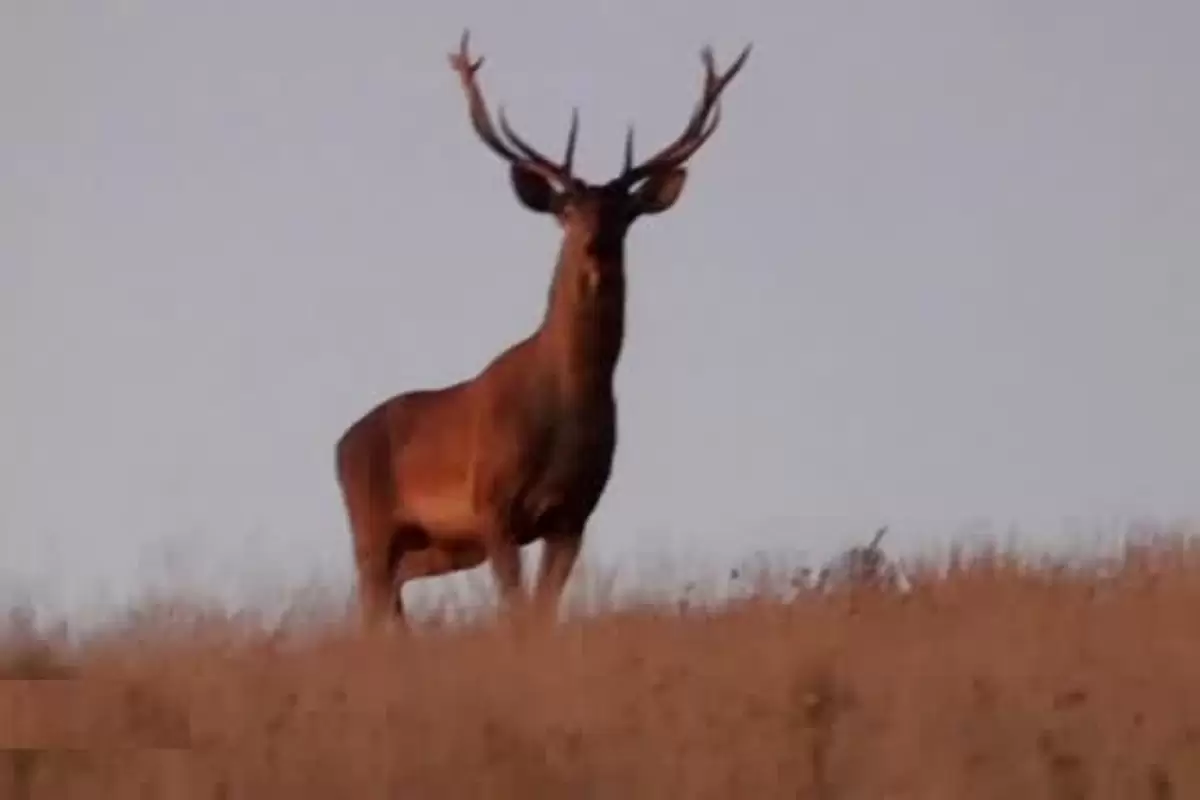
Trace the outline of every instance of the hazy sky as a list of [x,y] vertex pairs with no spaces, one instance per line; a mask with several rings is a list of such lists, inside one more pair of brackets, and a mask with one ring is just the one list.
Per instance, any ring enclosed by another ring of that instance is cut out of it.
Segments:
[[639,222],[628,240],[629,333],[618,375],[620,438],[614,477],[592,523],[585,558],[625,565],[640,553],[698,553],[727,562],[766,547],[824,555],[890,520],[897,547],[983,520],[1049,534],[1137,515],[1191,516],[1200,504],[1200,91],[1200,5],[1192,0],[817,2],[608,2],[332,3],[0,0],[0,583],[44,603],[74,608],[138,591],[167,562],[211,589],[350,577],[349,540],[333,473],[333,444],[346,425],[389,394],[466,378],[538,322],[559,240],[556,225],[516,204],[503,165],[474,138],[447,53],[470,24],[485,92],[532,141],[559,152],[572,105],[581,106],[580,165],[586,177],[605,180],[619,168],[624,125],[634,120],[643,155],[679,132],[701,86],[700,46],[712,42],[722,65],[753,40],[753,56],[725,95],[722,128],[694,160],[683,198],[669,214]]

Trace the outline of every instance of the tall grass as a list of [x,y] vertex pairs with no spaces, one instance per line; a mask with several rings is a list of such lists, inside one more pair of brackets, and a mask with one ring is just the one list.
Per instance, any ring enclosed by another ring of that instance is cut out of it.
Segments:
[[1119,557],[1091,563],[1038,562],[995,551],[959,555],[936,567],[911,567],[907,592],[856,587],[820,594],[786,573],[756,577],[755,591],[717,602],[698,597],[624,599],[586,592],[565,621],[548,631],[502,625],[479,615],[443,614],[407,636],[359,636],[340,606],[297,613],[269,625],[248,612],[231,617],[176,601],[132,609],[126,618],[76,641],[14,611],[0,652],[0,798],[589,798],[1192,798],[1200,795],[1200,548],[1183,538],[1132,545]]

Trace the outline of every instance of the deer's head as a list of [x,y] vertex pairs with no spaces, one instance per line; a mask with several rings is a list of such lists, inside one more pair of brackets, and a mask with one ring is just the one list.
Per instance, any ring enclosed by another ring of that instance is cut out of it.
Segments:
[[564,158],[558,163],[541,154],[513,131],[500,108],[498,115],[500,131],[493,125],[475,76],[484,59],[471,60],[468,51],[469,32],[464,31],[458,53],[449,56],[452,65],[459,75],[467,95],[472,126],[484,143],[510,165],[510,179],[518,200],[530,211],[553,215],[564,229],[566,239],[585,248],[588,254],[599,259],[619,258],[628,227],[639,217],[661,213],[676,204],[686,181],[685,163],[713,133],[721,120],[718,102],[721,92],[743,66],[750,52],[749,44],[726,72],[717,74],[711,49],[704,49],[705,80],[701,99],[680,137],[648,159],[635,165],[633,153],[633,128],[629,129],[625,142],[624,166],[619,176],[603,184],[590,184],[573,174],[573,160],[578,127],[578,113],[573,111]]

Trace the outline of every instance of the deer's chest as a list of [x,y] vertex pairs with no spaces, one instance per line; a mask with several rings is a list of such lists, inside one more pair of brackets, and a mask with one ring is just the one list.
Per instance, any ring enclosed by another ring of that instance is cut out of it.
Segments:
[[525,451],[522,455],[524,479],[518,488],[519,502],[531,520],[547,519],[565,513],[586,517],[598,501],[610,474],[615,448],[616,408],[611,396],[570,403],[559,399],[540,410],[530,423]]
[[538,452],[536,457],[540,464],[538,471],[543,481],[570,481],[609,463],[612,457],[615,441],[615,406],[611,399],[606,398],[583,403],[560,403],[540,420]]

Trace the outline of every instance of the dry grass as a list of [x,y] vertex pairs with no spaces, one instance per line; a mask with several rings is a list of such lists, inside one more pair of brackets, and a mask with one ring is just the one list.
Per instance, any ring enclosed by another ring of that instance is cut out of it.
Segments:
[[344,626],[310,624],[267,630],[246,621],[163,614],[102,632],[76,646],[12,642],[5,651],[0,733],[7,763],[0,763],[0,798],[611,798],[1123,798],[1194,798],[1200,790],[1200,549],[1176,542],[1133,551],[1109,573],[1025,566],[1005,557],[978,558],[940,575],[917,576],[909,594],[868,591],[782,600],[766,595],[713,608],[620,608],[567,621],[550,633],[512,634],[494,625],[436,626],[410,638],[361,639]]

